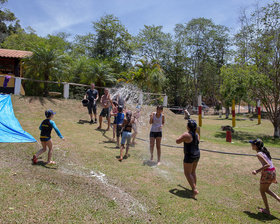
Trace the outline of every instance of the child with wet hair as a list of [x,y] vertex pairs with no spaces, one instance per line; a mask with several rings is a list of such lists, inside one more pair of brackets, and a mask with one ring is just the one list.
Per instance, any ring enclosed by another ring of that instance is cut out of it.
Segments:
[[[123,122],[122,127],[122,137],[121,141],[120,156],[119,160],[120,162],[124,159],[128,158],[129,154],[128,154],[130,142],[132,134],[131,135],[132,127],[133,122],[134,124],[134,119],[132,117],[132,113],[131,111],[127,111],[126,113],[126,117]],[[124,157],[123,158],[123,153],[125,145],[126,142],[126,152]]]
[[200,158],[199,139],[199,135],[196,133],[197,129],[197,125],[195,120],[193,120],[189,119],[187,125],[187,131],[185,132],[180,136],[176,139],[176,143],[179,144],[183,143],[184,145],[184,158],[183,163],[184,173],[186,178],[192,189],[192,196],[195,200],[197,194],[200,192],[197,189],[197,182],[196,169]]

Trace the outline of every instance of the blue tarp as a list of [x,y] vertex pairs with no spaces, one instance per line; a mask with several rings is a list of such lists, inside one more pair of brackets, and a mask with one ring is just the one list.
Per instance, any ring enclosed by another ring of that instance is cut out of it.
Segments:
[[36,139],[28,133],[22,129],[22,128],[19,122],[16,118],[14,114],[12,103],[10,95],[0,94],[0,142],[18,143],[27,142],[36,142]]

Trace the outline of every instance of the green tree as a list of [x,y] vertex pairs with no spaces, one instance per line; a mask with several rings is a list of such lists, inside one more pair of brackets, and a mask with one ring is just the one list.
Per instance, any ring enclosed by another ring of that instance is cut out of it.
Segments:
[[112,86],[116,81],[114,70],[111,66],[111,64],[109,61],[98,59],[92,59],[90,58],[87,62],[86,69],[87,67],[87,71],[86,71],[82,74],[81,75],[81,81],[88,84],[94,82],[97,86],[101,87]]
[[2,7],[8,0],[0,0],[0,43],[2,43],[5,39],[7,37],[13,33],[15,33],[20,27],[19,21],[11,11]]
[[135,83],[136,85],[144,91],[150,92],[154,92],[158,93],[162,91],[162,88],[165,81],[165,77],[163,71],[160,66],[158,62],[154,60],[151,62],[145,59],[140,59],[136,64],[134,70],[129,71],[123,78],[118,81],[123,81]]
[[172,38],[170,34],[167,34],[162,31],[163,26],[146,26],[145,24],[144,28],[139,33],[136,38],[137,45],[137,49],[138,57],[141,58],[145,58],[150,61],[157,60],[157,61],[162,62],[164,59],[169,53],[172,47]]
[[[238,51],[242,53],[242,46],[246,47],[247,53],[248,63],[255,68],[252,73],[254,75],[250,77],[250,83],[256,99],[260,99],[265,108],[274,127],[274,136],[279,139],[280,113],[280,62],[279,58],[280,52],[280,3],[276,1],[261,8],[256,8],[252,14],[248,16],[246,21],[249,21],[243,27],[243,29],[250,30],[250,37],[246,43],[246,46],[237,45]],[[242,35],[243,30],[241,29],[237,35]],[[240,61],[242,61],[242,57]]]
[[[25,59],[24,68],[26,75],[24,76],[45,81],[56,80],[62,81],[63,73],[65,72],[66,66],[65,56],[60,52],[56,50],[51,48],[47,48],[44,46],[37,46],[32,50],[33,54],[30,58]],[[49,91],[48,88],[48,83],[43,83],[43,96],[47,96]],[[32,86],[37,90],[36,92],[40,94],[40,84],[39,86],[33,83]]]
[[229,42],[228,28],[224,26],[214,24],[211,20],[203,18],[199,18],[197,19],[193,19],[186,24],[177,24],[175,28],[175,36],[178,43],[180,43],[182,51],[182,55],[187,58],[189,62],[187,70],[192,77],[194,89],[194,98],[193,100],[196,104],[198,94],[201,93],[208,98],[209,101],[217,98],[220,82],[219,77],[220,69],[224,63],[228,52]]
[[223,104],[226,108],[229,108],[232,104],[232,99],[236,102],[240,103],[241,101],[250,102],[249,83],[249,78],[252,74],[251,73],[252,71],[250,67],[246,65],[234,64],[235,65],[231,65],[223,66],[221,70],[222,83],[220,89],[221,98],[220,99]]
[[118,18],[113,15],[106,15],[96,22],[93,22],[94,34],[94,46],[92,56],[105,60],[106,59],[108,60],[114,58],[118,58],[119,62],[123,64],[128,63],[131,59],[133,52],[132,37],[127,30],[121,23]]

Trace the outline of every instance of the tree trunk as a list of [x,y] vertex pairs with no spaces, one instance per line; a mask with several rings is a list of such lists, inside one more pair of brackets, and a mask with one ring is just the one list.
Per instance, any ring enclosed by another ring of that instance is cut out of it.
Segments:
[[280,129],[279,125],[275,125],[277,126],[274,126],[274,138],[279,138],[280,136]]
[[226,107],[226,119],[228,119],[230,112],[230,111],[229,107]]
[[[44,90],[43,95],[44,97],[48,96],[49,93],[48,88],[48,83],[46,82],[44,82]],[[43,81],[48,81],[49,80],[49,76],[47,72],[44,74],[44,76],[45,80]]]
[[250,115],[251,111],[251,106],[252,105],[248,104],[248,112]]

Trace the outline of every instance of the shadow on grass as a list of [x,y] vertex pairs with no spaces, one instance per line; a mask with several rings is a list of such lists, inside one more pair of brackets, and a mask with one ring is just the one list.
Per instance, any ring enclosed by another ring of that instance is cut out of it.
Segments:
[[56,104],[56,103],[53,99],[49,97],[44,97],[34,96],[29,98],[29,103],[31,103],[35,100],[39,100],[39,101],[43,107],[45,105],[47,100],[54,104],[55,106]]
[[251,218],[253,218],[263,222],[275,220],[279,220],[278,218],[272,215],[268,215],[260,212],[256,213],[253,213],[249,211],[242,211],[246,214]]
[[[238,140],[244,143],[248,143],[249,140],[260,138],[265,142],[263,143],[268,143],[274,145],[279,145],[280,143],[280,139],[274,139],[274,137],[266,135],[262,135],[262,136],[252,133],[250,133],[242,131],[235,131],[232,135],[232,139],[237,140]],[[226,132],[218,131],[220,132],[216,132],[216,133],[214,136],[217,138],[226,139]]]
[[[211,118],[211,120],[217,120],[226,121],[226,120],[230,121],[233,119],[231,118],[227,118],[229,119],[223,118]],[[234,120],[239,121],[245,121],[250,119],[248,118],[237,118]]]
[[187,198],[196,200],[198,200],[192,197],[193,193],[192,190],[190,190],[180,185],[177,186],[183,189],[181,189],[175,188],[168,191],[172,194],[182,198]]
[[157,165],[157,162],[149,160],[144,160],[143,163],[144,167],[146,165],[152,167]]
[[56,164],[52,165],[50,165],[43,161],[39,161],[35,164],[32,165],[37,166],[42,166],[48,169],[57,169],[57,165]]
[[80,124],[84,124],[87,123],[92,125],[94,123],[89,123],[91,122],[87,120],[83,120],[81,119],[76,123]]
[[110,146],[112,147],[106,146],[103,147],[109,149],[114,149],[119,150],[121,148],[116,148],[116,146]]

